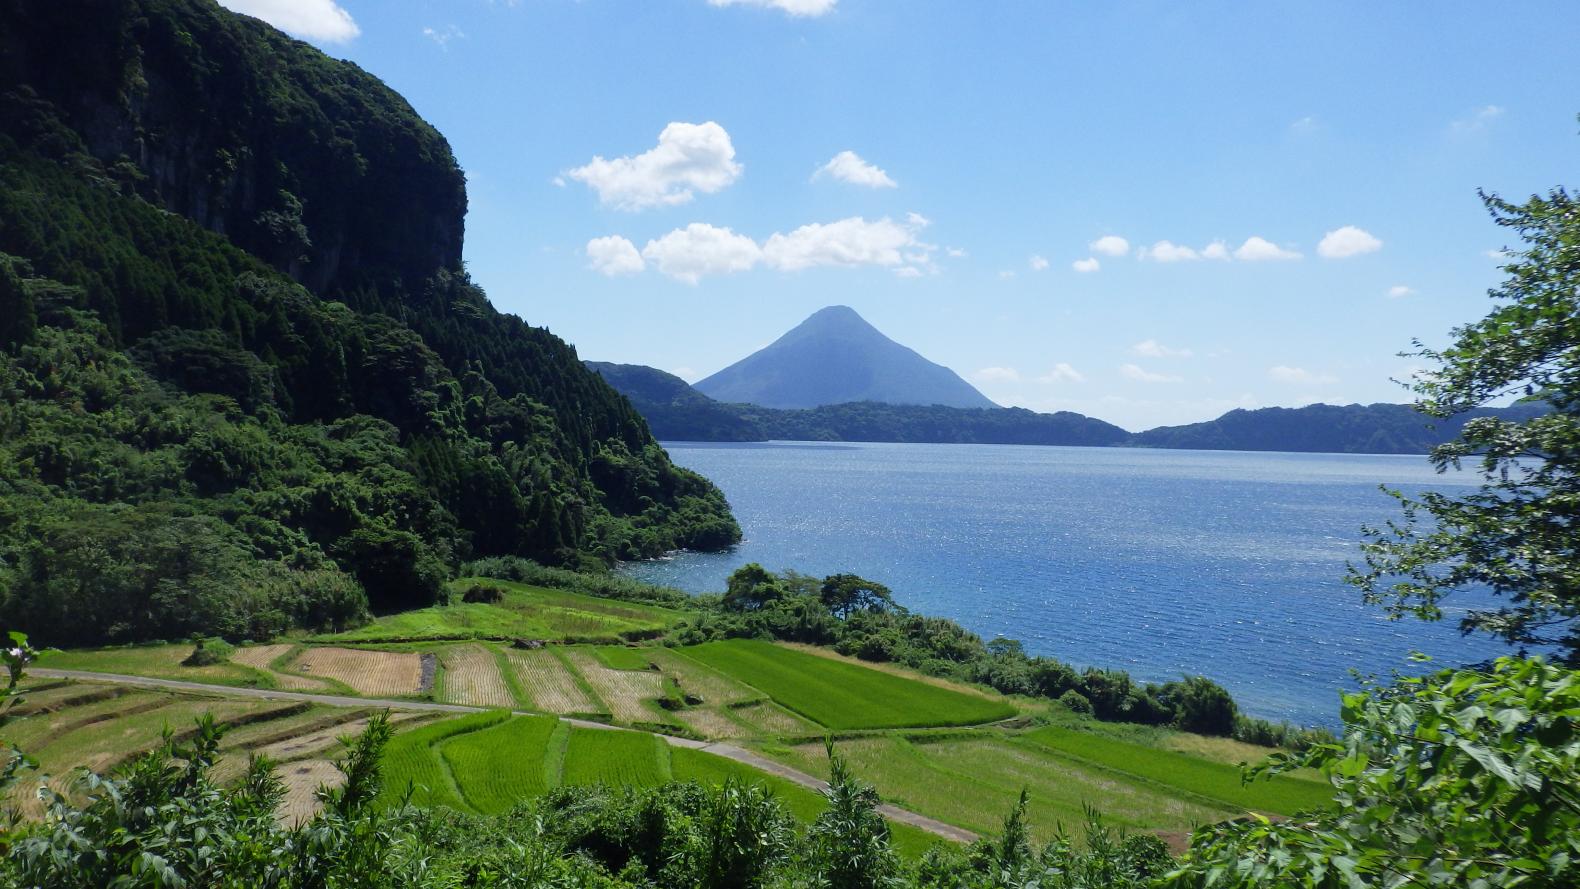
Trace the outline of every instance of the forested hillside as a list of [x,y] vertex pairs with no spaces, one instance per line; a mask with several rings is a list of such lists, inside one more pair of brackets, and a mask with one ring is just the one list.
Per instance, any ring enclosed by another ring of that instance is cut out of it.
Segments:
[[740,535],[721,494],[707,480],[672,465],[627,401],[581,365],[571,346],[492,307],[461,267],[464,179],[444,139],[377,78],[206,0],[74,0],[52,3],[0,0],[0,583],[4,621],[50,643],[83,643],[212,632],[259,637],[293,624],[332,626],[356,621],[366,611],[433,602],[453,564],[476,555],[515,554],[570,565],[730,544]]

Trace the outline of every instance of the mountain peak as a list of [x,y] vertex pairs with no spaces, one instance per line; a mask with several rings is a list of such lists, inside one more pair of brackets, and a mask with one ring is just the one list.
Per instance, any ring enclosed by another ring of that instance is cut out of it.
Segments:
[[938,365],[884,335],[849,306],[835,305],[820,309],[765,348],[696,384],[696,389],[720,401],[748,403],[777,408],[807,408],[858,401],[977,408],[997,406],[948,368]]

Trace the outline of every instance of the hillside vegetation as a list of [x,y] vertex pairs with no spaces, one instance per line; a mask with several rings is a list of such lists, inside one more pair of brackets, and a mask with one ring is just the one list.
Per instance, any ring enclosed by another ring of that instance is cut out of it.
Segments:
[[725,547],[740,536],[721,494],[704,479],[672,465],[629,403],[583,367],[565,342],[493,309],[461,267],[464,180],[444,139],[376,78],[205,0],[118,0],[100,5],[0,3],[0,518],[0,617],[51,644],[83,644],[212,633],[262,639],[293,626],[340,630],[378,612],[427,605],[444,597],[443,581],[463,559],[507,553],[560,564],[598,564],[676,549]]

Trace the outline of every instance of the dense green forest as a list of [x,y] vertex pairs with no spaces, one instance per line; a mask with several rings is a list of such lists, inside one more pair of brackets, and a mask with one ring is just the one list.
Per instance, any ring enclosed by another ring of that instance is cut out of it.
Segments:
[[338,626],[367,612],[431,603],[460,559],[506,553],[585,567],[684,547],[717,549],[740,533],[716,487],[671,463],[627,401],[584,368],[566,343],[492,307],[460,266],[464,180],[443,138],[374,77],[205,0],[122,0],[96,5],[0,2],[0,478],[0,616],[52,645],[121,641],[210,632],[261,638],[292,624]]

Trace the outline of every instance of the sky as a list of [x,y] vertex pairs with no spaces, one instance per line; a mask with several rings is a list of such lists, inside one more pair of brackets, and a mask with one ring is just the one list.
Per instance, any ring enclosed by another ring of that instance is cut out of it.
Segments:
[[1568,183],[1580,143],[1580,65],[1554,41],[1580,26],[1574,2],[1472,3],[946,0],[225,0],[222,5],[262,18],[384,79],[447,137],[468,177],[467,268],[497,306],[568,339],[583,358],[657,366],[694,382],[752,353],[824,305],[847,304],[892,338],[957,371],[999,404],[1085,413],[1133,430],[1210,419],[1236,407],[1410,400],[1398,382],[1426,364],[1398,352],[1447,342],[1451,328],[1483,316],[1510,233],[1490,223],[1476,189],[1516,199]]

